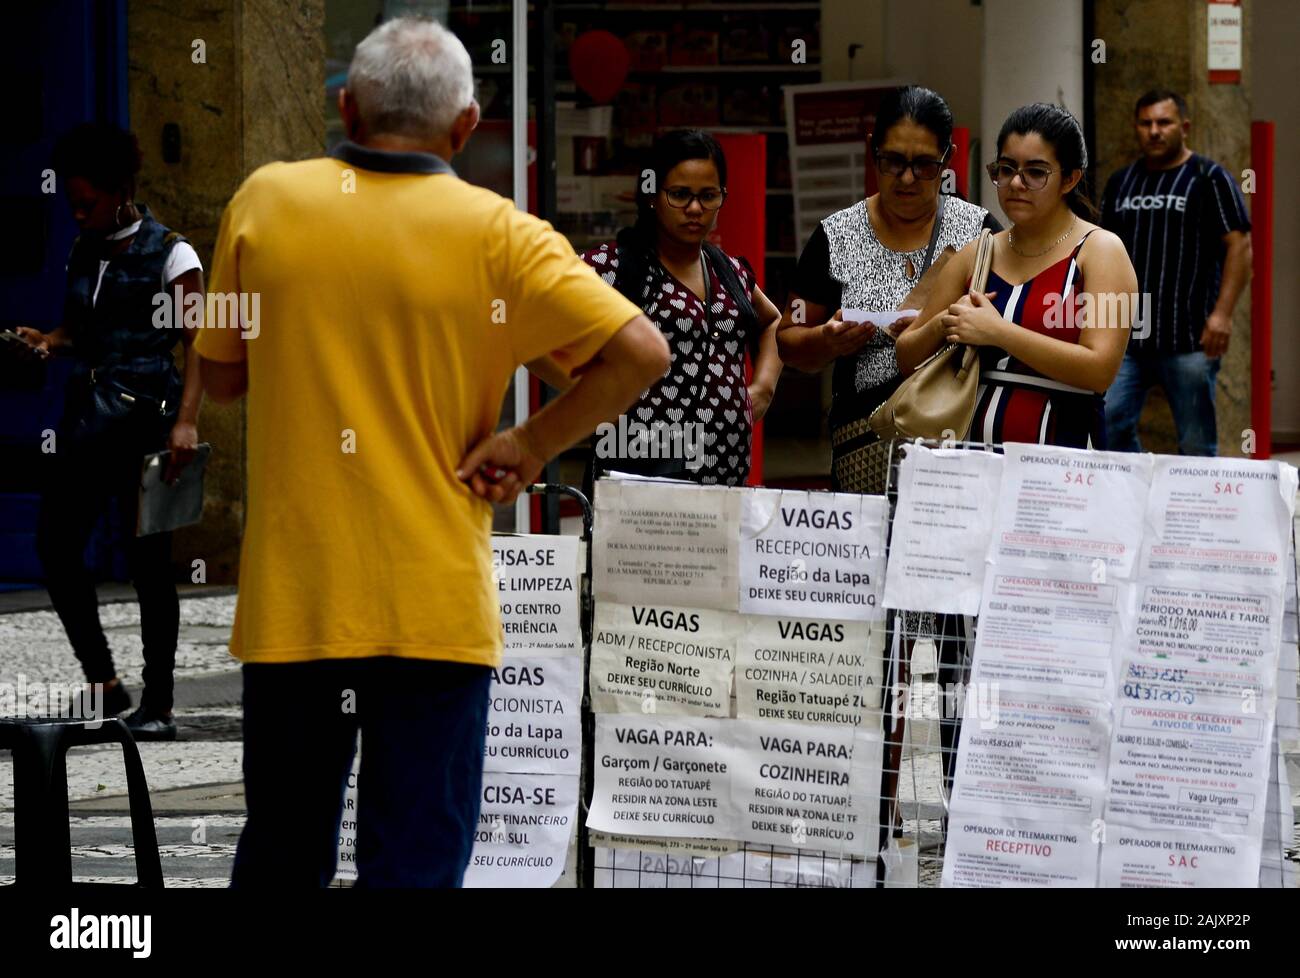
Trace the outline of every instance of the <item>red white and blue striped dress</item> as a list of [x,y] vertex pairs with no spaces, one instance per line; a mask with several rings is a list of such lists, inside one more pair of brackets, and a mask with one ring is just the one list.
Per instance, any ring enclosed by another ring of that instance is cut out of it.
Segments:
[[[1104,404],[1103,395],[1049,379],[995,346],[979,347],[981,375],[976,410],[968,439],[997,445],[1007,441],[1090,449],[1105,449]],[[1083,283],[1076,258],[1087,237],[1086,233],[1070,254],[1023,283],[1012,286],[990,269],[986,291],[997,293],[991,301],[1005,319],[1021,327],[1068,343],[1077,343],[1081,335],[1082,305],[1079,298]]]

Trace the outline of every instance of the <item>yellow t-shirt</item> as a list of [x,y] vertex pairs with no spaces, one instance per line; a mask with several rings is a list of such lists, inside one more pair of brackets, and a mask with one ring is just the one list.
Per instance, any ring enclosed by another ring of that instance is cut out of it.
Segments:
[[201,330],[196,350],[210,361],[247,361],[247,505],[232,653],[246,662],[281,662],[388,655],[497,665],[503,641],[491,564],[492,508],[455,477],[455,467],[472,446],[495,430],[512,373],[519,364],[549,354],[570,373],[587,362],[639,309],[601,281],[549,224],[516,209],[510,201],[448,173],[386,172],[325,158],[263,166],[247,179],[224,211],[208,293],[241,293],[255,322]]

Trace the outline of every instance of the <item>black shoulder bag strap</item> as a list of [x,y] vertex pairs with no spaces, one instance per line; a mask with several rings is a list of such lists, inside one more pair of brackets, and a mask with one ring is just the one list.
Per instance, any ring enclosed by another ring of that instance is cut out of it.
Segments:
[[918,281],[930,267],[933,259],[942,223],[946,195],[941,192],[938,197],[937,208],[932,231],[925,255],[917,277]]

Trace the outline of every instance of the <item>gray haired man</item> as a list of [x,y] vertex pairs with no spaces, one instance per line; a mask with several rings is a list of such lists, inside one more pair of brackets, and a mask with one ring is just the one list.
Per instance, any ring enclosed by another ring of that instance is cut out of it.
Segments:
[[[491,561],[491,503],[510,504],[553,456],[623,410],[669,366],[665,341],[640,310],[602,282],[549,225],[457,177],[447,161],[463,149],[478,120],[470,58],[457,38],[434,22],[399,18],[379,27],[358,46],[339,106],[349,138],[327,158],[267,165],[248,177],[223,216],[209,287],[215,293],[253,291],[261,296],[259,331],[204,329],[198,341],[206,391],[219,402],[247,395],[248,496],[232,652],[244,662],[244,770],[248,816],[231,878],[234,886],[323,886],[332,878],[344,788],[362,732],[356,855],[360,886],[458,886],[468,862],[479,815],[489,684],[503,647]],[[496,433],[502,399],[517,366],[540,359],[578,379],[566,393],[519,426]]]

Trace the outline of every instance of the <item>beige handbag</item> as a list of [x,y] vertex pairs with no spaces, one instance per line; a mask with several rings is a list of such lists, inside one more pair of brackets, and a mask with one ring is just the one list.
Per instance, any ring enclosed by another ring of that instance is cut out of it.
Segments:
[[[975,412],[979,382],[978,350],[963,344],[947,344],[917,367],[887,400],[874,410],[868,420],[869,427],[884,441],[897,438],[965,439]],[[979,239],[971,282],[971,290],[984,292],[991,264],[993,245],[991,231],[984,229]]]

